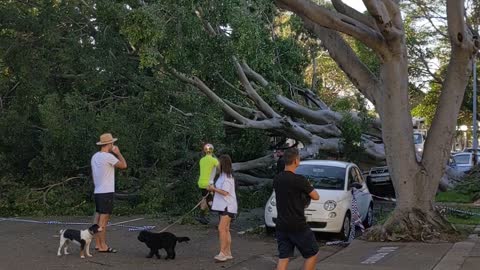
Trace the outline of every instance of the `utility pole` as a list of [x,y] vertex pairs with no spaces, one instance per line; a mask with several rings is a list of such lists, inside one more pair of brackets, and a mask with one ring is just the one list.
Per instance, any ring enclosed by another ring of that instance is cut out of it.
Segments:
[[[478,139],[477,130],[478,132],[477,113],[477,69],[476,62],[479,55],[479,51],[476,51],[472,61],[473,69],[473,146],[472,144],[473,150],[473,166],[476,166],[478,161],[477,155]],[[474,11],[472,17],[477,19],[474,23],[473,30],[474,33],[472,34],[479,38],[480,13],[480,5],[475,0],[474,3],[476,2],[473,7]]]
[[472,144],[473,150],[473,166],[477,165],[477,153],[478,141],[477,132],[478,128],[477,117],[477,71],[476,64],[477,54],[475,54],[473,58],[473,146]]

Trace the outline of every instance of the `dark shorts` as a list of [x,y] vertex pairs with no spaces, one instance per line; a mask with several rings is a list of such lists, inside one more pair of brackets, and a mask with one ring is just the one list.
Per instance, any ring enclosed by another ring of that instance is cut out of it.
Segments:
[[221,216],[228,216],[232,219],[235,219],[236,215],[236,214],[228,212],[226,207],[224,211],[218,211],[220,217]]
[[293,257],[295,247],[299,250],[302,256],[306,259],[316,255],[319,251],[319,247],[314,234],[310,229],[306,229],[306,230],[298,232],[285,232],[277,231],[276,234],[278,246],[279,256],[280,259],[285,259]]
[[98,194],[94,194],[96,208],[96,212],[102,214],[112,214],[113,209],[114,193],[102,193]]
[[208,196],[206,197],[206,201],[207,203],[209,208],[211,208],[211,203],[213,202],[213,198],[212,194],[207,190],[205,189],[200,189],[202,197],[202,198],[206,196],[207,194]]

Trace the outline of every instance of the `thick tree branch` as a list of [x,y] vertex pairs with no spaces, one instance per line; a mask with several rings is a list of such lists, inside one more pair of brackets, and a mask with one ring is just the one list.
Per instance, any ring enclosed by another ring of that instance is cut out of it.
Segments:
[[202,80],[195,76],[188,76],[172,68],[169,69],[171,74],[184,82],[194,86],[204,93],[208,98],[219,105],[223,111],[235,119],[236,122],[224,122],[224,124],[230,126],[238,128],[252,128],[264,130],[273,130],[282,132],[306,144],[312,143],[312,138],[315,137],[312,133],[306,130],[293,121],[288,117],[282,117],[275,112],[271,108],[252,88],[241,67],[236,60],[236,66],[240,79],[245,82],[246,86],[251,88],[246,92],[255,92],[250,95],[257,98],[257,108],[261,109],[260,105],[266,111],[261,111],[264,113],[270,109],[273,111],[274,115],[267,119],[261,120],[252,120],[245,117],[230,106],[221,98],[216,95]]
[[385,160],[385,151],[384,144],[380,143],[376,143],[372,141],[367,137],[366,136],[362,136],[362,145],[365,149],[365,151],[368,155],[370,157],[374,160],[378,161],[382,161]]
[[403,23],[400,16],[400,11],[397,3],[395,3],[390,0],[363,0],[366,7],[371,16],[375,19],[377,25],[384,37],[388,40],[397,39],[403,36]]
[[169,113],[170,113],[174,110],[182,115],[186,117],[192,117],[193,115],[193,113],[187,113],[179,109],[172,105],[170,105]]
[[331,1],[334,7],[338,12],[356,20],[363,23],[368,26],[374,29],[378,30],[378,27],[377,27],[373,18],[365,15],[347,5],[341,0],[333,0]]
[[340,137],[342,133],[340,129],[334,124],[319,125],[311,124],[300,124],[301,127],[316,135],[323,137]]
[[271,166],[275,161],[275,159],[272,152],[272,154],[267,155],[256,159],[244,162],[240,162],[234,163],[232,165],[232,169],[235,171],[246,171],[254,169],[263,168]]
[[266,116],[261,112],[257,110],[251,108],[238,105],[225,99],[224,100],[230,107],[234,108],[237,112],[241,112],[242,111],[246,113],[247,113],[249,118],[252,117],[254,121],[255,120],[261,120],[266,119]]
[[217,72],[216,75],[228,86],[233,90],[240,94],[240,95],[244,96],[248,96],[247,93],[239,89],[226,80],[221,74]]
[[[423,157],[423,165],[429,173],[434,173],[442,169],[438,166],[445,164],[450,152],[450,143],[454,136],[457,117],[471,72],[472,66],[472,56],[479,49],[475,44],[471,34],[466,26],[464,19],[464,1],[454,0],[447,0],[448,32],[452,48],[450,61],[447,70],[446,77],[443,84],[439,102],[437,108],[425,145]],[[439,183],[431,183],[431,185],[435,185]],[[439,148],[441,151],[439,156]],[[442,162],[438,162],[439,158]]]
[[254,176],[247,174],[235,172],[234,171],[233,175],[236,181],[242,186],[261,186],[269,184],[273,183],[273,179],[267,178],[263,178]]
[[[300,105],[285,97],[278,95],[277,100],[286,110],[295,115],[302,117],[308,121],[312,123],[323,125],[328,124],[334,123],[338,126],[343,118],[342,114],[338,112],[327,110],[312,110]],[[377,119],[372,122],[372,127],[376,128],[380,130],[381,126],[381,122]],[[354,120],[361,121],[360,117],[355,113],[350,113]]]
[[248,123],[250,120],[246,118],[242,115],[237,112],[225,103],[222,98],[218,97],[215,93],[196,76],[188,76],[170,67],[170,73],[182,81],[196,87],[201,91],[211,100],[220,105],[223,111],[227,113],[231,116],[236,120],[242,123]]
[[279,7],[286,8],[299,16],[303,19],[307,19],[321,26],[347,34],[359,40],[378,53],[382,57],[386,56],[389,54],[384,42],[384,39],[382,35],[374,29],[357,20],[339,13],[332,12],[324,7],[318,5],[309,0],[277,0],[276,2]]
[[[223,111],[232,117],[241,124],[242,127],[247,128],[253,128],[266,130],[273,129],[278,129],[282,127],[282,124],[279,118],[275,118],[257,121],[252,120],[245,117],[239,113],[227,104],[223,99],[219,97],[201,80],[195,76],[188,76],[170,67],[170,73],[182,81],[189,84],[194,86],[204,93],[209,99],[216,103],[221,107]],[[237,123],[230,123],[233,124],[239,124]]]
[[267,117],[280,117],[280,115],[273,110],[269,104],[264,101],[262,97],[258,94],[249,81],[242,67],[236,58],[237,57],[233,57],[234,66],[235,66],[239,79],[248,95],[254,102],[255,103],[257,108],[263,112]]
[[217,33],[212,26],[208,21],[204,19],[204,15],[203,11],[201,7],[200,7],[195,10],[195,13],[202,23],[203,26],[206,32],[212,37],[216,36],[217,34]]
[[269,83],[264,77],[249,67],[247,63],[243,60],[241,63],[241,66],[247,76],[248,77],[259,83],[262,87],[266,87]]
[[363,64],[350,46],[339,33],[318,25],[309,20],[304,20],[305,27],[314,33],[319,38],[322,40],[322,45],[328,50],[330,55],[332,58],[362,94],[375,105],[377,104],[377,100],[376,96],[380,94],[378,78],[372,73],[364,63]]

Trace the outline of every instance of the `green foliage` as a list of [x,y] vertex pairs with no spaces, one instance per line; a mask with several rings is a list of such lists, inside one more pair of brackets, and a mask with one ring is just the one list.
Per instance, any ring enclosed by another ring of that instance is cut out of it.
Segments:
[[[234,102],[239,102],[243,98],[227,87],[219,75],[240,88],[231,60],[232,54],[247,61],[252,68],[265,75],[272,85],[259,92],[268,101],[274,102],[275,96],[288,87],[289,82],[303,84],[303,71],[307,64],[306,52],[293,36],[271,38],[271,24],[278,14],[273,2],[265,0],[251,2],[218,0],[203,2],[188,0],[145,1],[149,4],[143,7],[135,0],[118,1],[104,0],[62,1],[37,0],[33,1],[0,1],[0,215],[53,215],[70,214],[91,215],[93,206],[90,158],[98,149],[95,144],[102,132],[110,132],[119,139],[118,144],[130,168],[117,173],[117,192],[136,195],[127,200],[117,201],[116,214],[143,213],[154,215],[166,212],[179,214],[192,207],[200,199],[196,185],[198,174],[198,157],[203,143],[211,142],[223,153],[230,153],[236,162],[258,157],[268,151],[269,139],[264,133],[250,130],[226,132],[222,123],[224,113],[196,90],[168,76],[164,71],[167,66],[200,77],[218,94]],[[229,33],[211,37],[194,11],[200,10],[213,26],[220,26]],[[293,20],[285,23],[297,32],[301,22]],[[246,195],[241,195],[248,205],[254,205]],[[62,183],[72,177],[80,178]],[[261,195],[254,200],[263,201]]]
[[432,122],[435,114],[439,99],[441,90],[439,85],[435,84],[431,84],[431,89],[425,96],[421,102],[421,103],[412,109],[412,116],[421,117],[425,118],[426,125],[430,125]]
[[436,202],[444,202],[463,203],[470,203],[472,202],[472,198],[468,195],[463,193],[452,191],[449,191],[445,192],[441,192],[436,195]]
[[[239,131],[235,134],[230,135],[228,140],[222,148],[226,149],[222,151],[230,154],[233,160],[240,161],[244,161],[251,160],[260,156],[263,154],[261,150],[266,148],[264,147],[269,144],[269,138],[264,132],[257,130],[249,129]],[[226,151],[228,148],[231,151]]]
[[358,162],[364,158],[364,148],[362,145],[361,134],[362,136],[363,128],[362,123],[357,121],[348,113],[344,113],[340,126],[340,128],[342,131],[342,137],[341,141],[342,145],[342,151],[346,159],[352,162]]
[[[371,123],[372,119],[365,105],[365,99],[359,93],[353,97],[339,99],[336,104],[336,110],[343,112],[342,120],[340,124],[340,128],[342,132],[341,145],[342,143],[342,153],[346,160],[357,163],[365,158],[365,149],[362,144],[362,135]],[[358,111],[359,120],[354,118],[350,112],[353,109]]]
[[447,218],[450,223],[455,224],[475,225],[476,225],[480,224],[480,217],[476,216],[460,217],[453,215],[448,215]]
[[470,202],[475,201],[480,199],[480,167],[476,165],[471,171],[460,183],[455,186],[454,191],[469,197],[470,198]]
[[237,199],[239,202],[239,207],[242,209],[251,209],[255,208],[264,207],[266,202],[267,202],[270,197],[272,193],[272,187],[270,186],[264,186],[258,190],[251,192],[253,191],[245,190],[241,190],[237,191]]

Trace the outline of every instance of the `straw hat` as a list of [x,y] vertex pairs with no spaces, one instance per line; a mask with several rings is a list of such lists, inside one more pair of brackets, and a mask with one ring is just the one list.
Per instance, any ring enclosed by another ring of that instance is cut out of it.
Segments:
[[111,133],[105,133],[100,136],[100,141],[95,144],[100,145],[104,145],[108,144],[113,143],[119,139],[113,137]]

